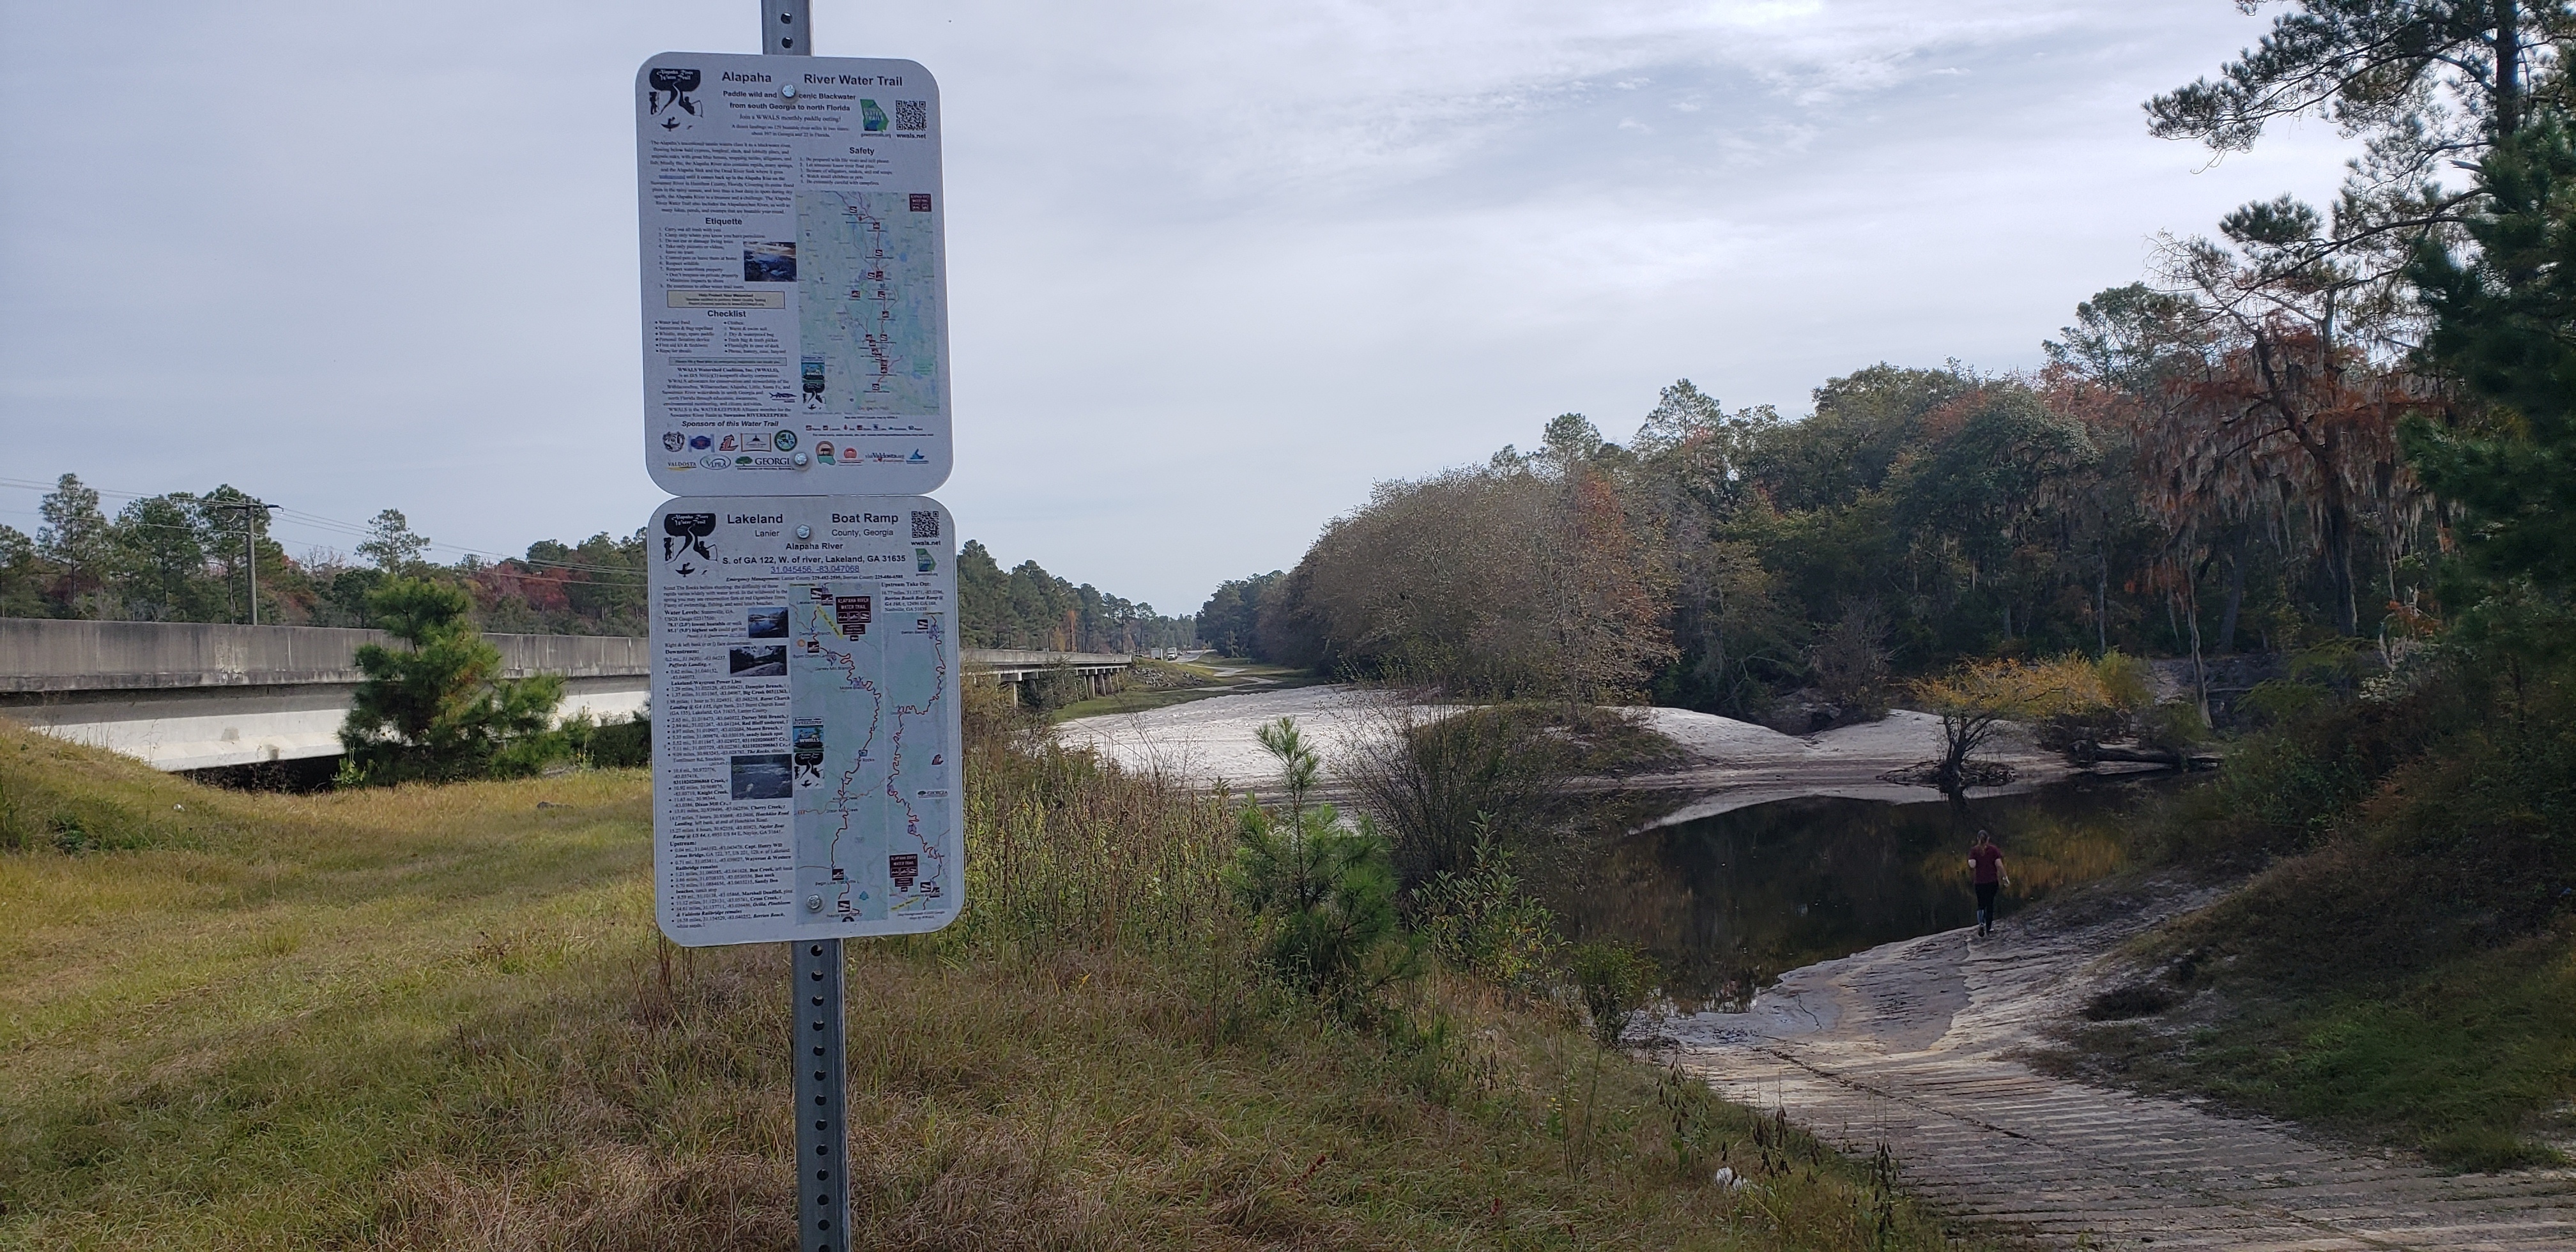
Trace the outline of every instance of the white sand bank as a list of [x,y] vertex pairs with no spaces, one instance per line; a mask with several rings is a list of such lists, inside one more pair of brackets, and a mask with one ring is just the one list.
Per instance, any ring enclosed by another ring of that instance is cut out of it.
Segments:
[[[1675,708],[1642,709],[1652,727],[1670,737],[1689,754],[1689,762],[1669,771],[1629,780],[1627,784],[1706,793],[1662,821],[1678,822],[1778,799],[1809,795],[1916,802],[1937,798],[1930,789],[1881,782],[1879,774],[1935,757],[1941,741],[1936,717],[1902,710],[1879,722],[1847,727],[1801,739],[1749,723]],[[1211,783],[1267,789],[1277,768],[1255,739],[1256,728],[1284,716],[1295,718],[1330,765],[1348,758],[1355,737],[1375,733],[1382,695],[1345,686],[1322,686],[1220,697],[1138,713],[1078,719],[1059,727],[1065,743],[1094,748],[1132,769],[1155,770]],[[2071,772],[2061,757],[2035,749],[2023,735],[2007,734],[1986,754],[2013,766],[2017,790],[2061,779]]]

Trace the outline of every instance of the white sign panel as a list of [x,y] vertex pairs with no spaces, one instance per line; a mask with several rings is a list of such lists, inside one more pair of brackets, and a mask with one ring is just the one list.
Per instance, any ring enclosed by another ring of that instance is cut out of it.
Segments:
[[672,500],[649,523],[657,914],[664,934],[687,946],[924,932],[954,921],[964,902],[964,851],[953,517],[926,497],[734,497]]
[[654,482],[675,495],[908,493],[933,490],[949,476],[952,458],[938,91],[928,71],[908,60],[668,53],[647,60],[636,77],[646,457]]

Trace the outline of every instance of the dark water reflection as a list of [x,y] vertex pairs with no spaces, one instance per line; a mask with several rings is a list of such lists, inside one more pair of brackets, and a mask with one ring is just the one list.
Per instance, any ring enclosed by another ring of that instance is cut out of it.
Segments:
[[2112,874],[2128,865],[2134,816],[2141,803],[2180,782],[2168,776],[2151,779],[2082,779],[2022,794],[1972,799],[1963,814],[1941,800],[1906,804],[1810,797],[1767,803],[1632,836],[1615,850],[1604,885],[1567,909],[1577,930],[1588,937],[1615,937],[1647,949],[1667,970],[1667,989],[1681,1000],[1740,1001],[1787,970],[1884,943],[1974,924],[1966,854],[1976,830],[1989,829],[2003,848],[2011,884],[1998,903],[2002,917],[2071,887]]

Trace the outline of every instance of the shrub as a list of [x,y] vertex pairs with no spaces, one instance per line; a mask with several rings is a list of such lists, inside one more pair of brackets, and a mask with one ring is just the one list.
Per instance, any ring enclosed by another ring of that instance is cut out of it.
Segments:
[[586,711],[565,721],[560,727],[572,758],[579,764],[595,768],[631,768],[649,766],[651,762],[650,713],[640,712],[625,720],[603,723],[597,721]]
[[2173,700],[2157,704],[2139,713],[2136,719],[2138,737],[2143,747],[2179,754],[2209,741],[2211,731],[2197,704],[2189,700]]
[[1549,734],[1548,716],[1530,707],[1510,704],[1434,711],[1399,694],[1381,707],[1343,774],[1367,808],[1386,822],[1392,833],[1394,862],[1404,882],[1418,885],[1442,873],[1472,870],[1480,843],[1510,846],[1544,824],[1557,808],[1576,769],[1575,749],[1565,736]]
[[1677,746],[1626,709],[1521,702],[1460,708],[1430,708],[1408,694],[1390,693],[1339,774],[1358,794],[1360,803],[1388,827],[1400,881],[1414,890],[1441,873],[1474,870],[1480,845],[1509,849],[1527,858],[1553,859],[1573,854],[1565,836],[1578,778],[1622,775],[1662,766],[1679,756]]
[[1529,894],[1522,880],[1510,869],[1512,854],[1480,834],[1471,869],[1438,873],[1412,897],[1421,935],[1431,951],[1449,966],[1487,980],[1517,994],[1534,997],[1547,987],[1561,942],[1553,912]]
[[1643,1007],[1658,981],[1659,972],[1649,959],[1630,946],[1604,941],[1588,941],[1573,948],[1568,971],[1583,1001],[1595,1039],[1605,1048],[1615,1046],[1632,1018]]
[[2104,701],[2112,708],[2125,713],[2136,712],[2152,703],[2152,670],[2147,662],[2114,649],[2105,654],[2093,664]]

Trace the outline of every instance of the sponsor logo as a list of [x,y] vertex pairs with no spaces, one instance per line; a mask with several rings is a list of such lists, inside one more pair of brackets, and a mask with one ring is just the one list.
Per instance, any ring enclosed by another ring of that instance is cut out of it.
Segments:
[[709,449],[712,445],[712,439],[704,434],[689,438],[687,445],[690,449],[703,452]]
[[695,463],[686,461],[678,461],[674,462],[666,462],[666,469],[675,472],[686,471],[695,468]]
[[682,449],[684,442],[684,437],[678,432],[664,432],[661,439],[662,445],[666,451],[676,453]]
[[818,441],[815,450],[815,454],[818,459],[827,463],[833,460],[835,453],[834,445],[829,441]]
[[718,445],[718,450],[728,452],[737,451],[737,437],[731,434],[727,434],[722,437]]
[[766,452],[771,450],[770,437],[765,433],[754,433],[743,436],[742,449],[747,452]]
[[926,456],[918,449],[914,449],[907,459],[908,463],[915,464],[924,464],[927,460]]
[[787,430],[779,430],[772,437],[773,445],[777,451],[786,452],[794,450],[798,442],[798,437],[795,432]]
[[733,463],[738,466],[749,466],[753,464],[753,458],[747,455],[743,455],[735,457]]
[[710,470],[719,470],[727,468],[731,463],[730,459],[720,455],[711,454],[700,458],[698,464]]

